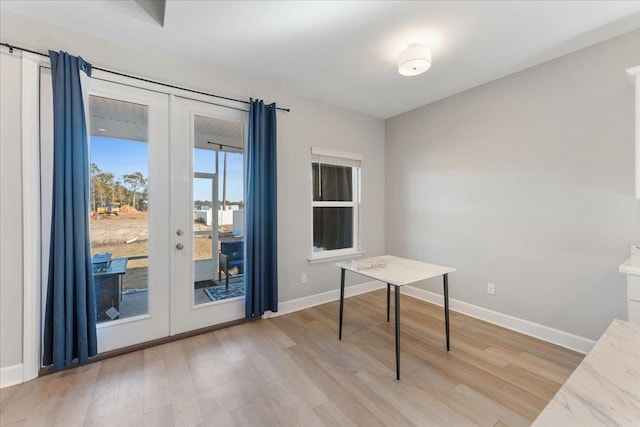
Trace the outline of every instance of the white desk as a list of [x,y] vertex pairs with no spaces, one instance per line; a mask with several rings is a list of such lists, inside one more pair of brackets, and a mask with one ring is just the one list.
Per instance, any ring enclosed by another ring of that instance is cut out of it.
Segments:
[[387,283],[387,323],[390,319],[390,288],[394,285],[395,305],[395,330],[396,352],[396,378],[400,380],[400,287],[406,285],[439,276],[443,276],[445,324],[447,352],[450,350],[449,339],[449,313],[448,290],[448,274],[457,271],[452,268],[387,255],[383,256],[334,264],[341,269],[340,300],[339,333],[339,339],[342,339],[343,310],[344,304],[345,270]]

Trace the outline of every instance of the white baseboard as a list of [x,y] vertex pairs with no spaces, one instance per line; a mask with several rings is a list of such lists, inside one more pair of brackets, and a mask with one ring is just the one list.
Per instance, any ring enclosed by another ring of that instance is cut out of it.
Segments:
[[[279,303],[277,313],[269,313],[269,317],[274,317],[290,313],[325,303],[339,300],[340,296],[340,292],[338,288],[330,291]],[[384,288],[386,286],[381,282],[375,281],[368,282],[356,285],[345,287],[345,297],[349,297],[365,293]]]
[[22,383],[23,381],[23,364],[17,364],[11,366],[5,367],[0,369],[0,388],[3,388]]
[[[596,341],[529,321],[491,310],[455,299],[449,298],[449,304],[450,310],[454,311],[530,336],[576,351],[585,354],[589,352],[594,345]],[[407,295],[436,305],[443,306],[444,302],[443,296],[438,294],[411,286],[405,286],[402,293]]]
[[[478,306],[458,300],[450,298],[450,310],[458,312],[533,337],[585,354],[589,352],[594,345],[595,341],[563,331]],[[339,288],[330,291],[279,303],[279,311],[275,313],[268,312],[262,317],[266,318],[279,316],[329,302],[339,300]],[[405,286],[401,293],[436,305],[443,306],[443,296],[435,293],[410,286]],[[362,284],[351,286],[345,288],[345,297],[353,296],[384,288],[386,284],[376,281],[370,281]]]

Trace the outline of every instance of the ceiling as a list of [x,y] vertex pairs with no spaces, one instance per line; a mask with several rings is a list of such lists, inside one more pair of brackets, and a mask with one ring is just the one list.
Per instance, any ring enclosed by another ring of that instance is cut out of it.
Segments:
[[[640,1],[342,1],[223,1],[161,1],[164,10],[149,0],[127,1],[23,1],[1,0],[0,8],[103,38],[160,52],[229,73],[268,83],[287,91],[382,118],[387,118],[635,29],[640,28]],[[422,42],[432,48],[433,66],[426,73],[413,77],[399,76],[396,65],[397,55],[411,42]]]
[[214,150],[236,152],[242,152],[244,145],[244,127],[242,123],[195,115],[193,124],[194,128],[194,145],[199,148]]
[[147,118],[148,110],[148,106],[125,101],[91,95],[89,96],[90,134],[96,136],[102,136],[112,138],[117,138],[135,141],[142,141],[146,142],[148,138],[148,122]]
[[[147,106],[126,101],[91,95],[89,97],[90,135],[144,142],[148,142],[148,113]],[[233,152],[242,152],[244,145],[244,128],[243,123],[195,115],[193,119],[193,130],[194,146],[203,149]]]

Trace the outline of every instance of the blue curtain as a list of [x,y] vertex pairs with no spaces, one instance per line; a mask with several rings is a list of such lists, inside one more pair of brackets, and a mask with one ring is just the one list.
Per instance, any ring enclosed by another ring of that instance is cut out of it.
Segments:
[[278,293],[277,276],[277,195],[276,186],[277,182],[276,165],[276,104],[264,105],[264,101],[251,99],[250,103],[247,160],[246,216],[245,313],[247,318],[259,316],[268,310],[277,312]]
[[81,364],[97,353],[96,322],[96,306],[92,272],[89,231],[89,162],[87,132],[79,72],[91,73],[91,65],[79,57],[71,56],[65,52],[57,53],[49,50],[53,85],[54,121],[54,144],[52,218],[50,252],[44,334],[44,346],[43,365],[53,365],[55,370],[70,366],[76,357]]

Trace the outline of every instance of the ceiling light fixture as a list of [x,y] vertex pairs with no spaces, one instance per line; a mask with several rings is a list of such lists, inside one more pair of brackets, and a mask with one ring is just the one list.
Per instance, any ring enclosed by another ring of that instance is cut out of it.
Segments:
[[106,129],[102,128],[97,129],[101,132],[106,132]]
[[431,66],[431,53],[429,49],[418,43],[413,43],[408,46],[408,48],[401,52],[398,58],[398,72],[404,76],[413,76],[418,75],[428,70]]

